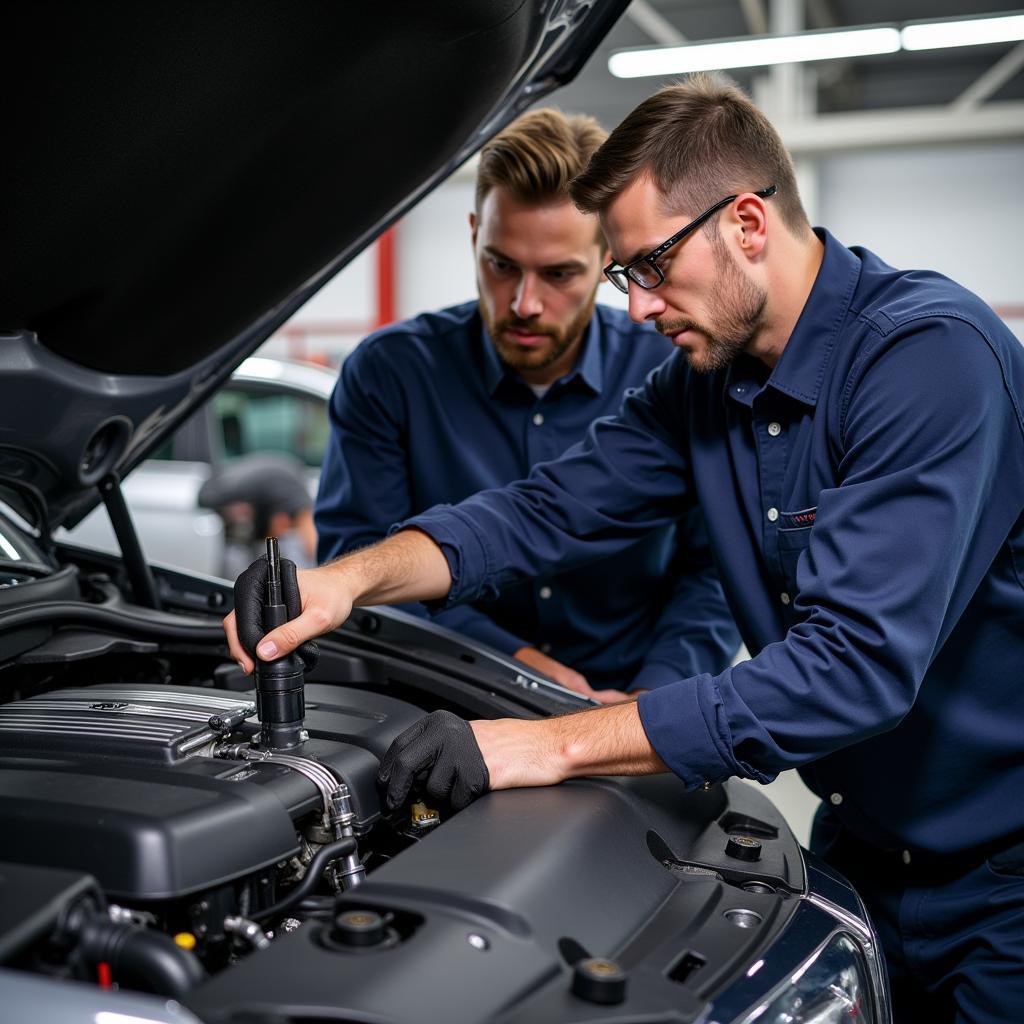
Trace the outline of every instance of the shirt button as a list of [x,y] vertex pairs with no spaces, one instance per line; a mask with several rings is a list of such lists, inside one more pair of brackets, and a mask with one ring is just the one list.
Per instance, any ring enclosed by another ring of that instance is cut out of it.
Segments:
[[539,648],[541,652],[547,654],[551,652],[552,645],[546,642],[541,644]]
[[777,437],[781,433],[782,429],[781,425],[777,422],[771,422],[768,426],[768,433],[773,437]]
[[841,793],[836,792],[831,794],[829,798],[831,804],[835,806],[841,805],[843,801],[843,797]]
[[903,864],[908,865],[911,863],[911,854],[909,850],[904,849],[901,854],[901,857]]
[[538,426],[542,425],[544,421],[544,417],[542,413],[538,412],[533,415],[532,420],[533,424]]
[[778,520],[779,516],[779,512],[777,508],[772,507],[767,510],[767,517],[770,522],[774,522]]
[[786,592],[780,593],[780,600],[783,605],[788,606],[791,601],[790,595]]
[[551,588],[547,586],[540,587],[539,594],[539,598],[546,600],[552,597],[552,592]]
[[736,395],[740,395],[744,394],[746,390],[744,386],[736,386],[734,390]]

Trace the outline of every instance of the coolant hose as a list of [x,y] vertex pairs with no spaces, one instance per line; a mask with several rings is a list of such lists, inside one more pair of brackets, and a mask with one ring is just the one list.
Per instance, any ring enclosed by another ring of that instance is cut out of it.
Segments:
[[260,923],[281,914],[311,894],[320,880],[329,862],[357,851],[357,844],[355,837],[342,837],[323,846],[311,860],[301,881],[282,899],[268,908],[250,913],[250,919]]

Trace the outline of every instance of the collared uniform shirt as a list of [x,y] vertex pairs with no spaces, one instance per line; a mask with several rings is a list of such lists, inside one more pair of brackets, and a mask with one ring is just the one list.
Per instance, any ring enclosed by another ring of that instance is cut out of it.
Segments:
[[[637,327],[620,311],[597,306],[577,366],[540,397],[500,361],[480,319],[476,301],[383,329],[365,340],[344,363],[330,405],[331,439],[323,467],[315,513],[321,562],[384,537],[390,525],[417,512],[525,477],[533,465],[554,459],[583,437],[592,419],[616,412],[625,389],[642,383],[647,373],[671,354],[671,344],[648,327]],[[440,612],[437,621],[509,654],[532,645],[584,674],[593,687],[653,687],[699,671],[718,671],[729,663],[739,641],[714,571],[699,517],[685,509],[679,525],[668,520],[600,563],[558,571],[546,566],[465,606]],[[425,615],[422,605],[410,605],[408,610]]]
[[660,757],[691,787],[734,775],[765,781],[794,766],[850,830],[875,846],[957,852],[1024,831],[1024,348],[977,296],[935,273],[894,270],[865,249],[847,249],[822,231],[824,261],[803,312],[774,371],[745,355],[714,375],[692,374],[681,352],[654,372],[643,389],[626,397],[618,417],[594,424],[585,442],[558,462],[539,467],[527,482],[410,521],[442,543],[456,580],[449,601],[480,595],[507,577],[552,562],[605,554],[700,502],[727,597],[753,659],[720,672],[698,674],[639,697],[639,712],[649,739]]

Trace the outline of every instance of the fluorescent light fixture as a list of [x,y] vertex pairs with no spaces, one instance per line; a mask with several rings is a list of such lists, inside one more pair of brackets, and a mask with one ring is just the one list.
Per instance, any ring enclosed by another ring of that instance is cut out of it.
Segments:
[[1024,40],[1024,13],[1009,15],[912,23],[900,30],[893,25],[809,32],[783,36],[755,36],[670,47],[644,47],[617,51],[609,58],[608,67],[612,75],[621,78],[674,75],[695,72],[847,58],[896,52],[901,49],[918,50],[1010,42]]
[[1018,41],[1024,39],[1024,15],[1015,14],[1008,16],[999,16],[962,20],[950,20],[927,23],[908,24],[901,32],[902,47],[907,50],[921,50]]
[[796,35],[750,37],[665,48],[657,47],[618,51],[609,58],[609,70],[615,77],[624,78],[678,74],[702,71],[835,59],[896,52],[900,47],[900,33],[893,25],[835,31],[809,32]]

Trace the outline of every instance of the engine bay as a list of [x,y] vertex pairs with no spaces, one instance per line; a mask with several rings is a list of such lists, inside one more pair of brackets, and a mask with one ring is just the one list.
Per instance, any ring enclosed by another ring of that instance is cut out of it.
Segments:
[[671,1005],[677,1020],[699,1019],[707,994],[743,968],[786,925],[806,884],[802,853],[774,807],[751,788],[737,783],[688,793],[674,777],[576,780],[556,787],[489,794],[456,815],[420,802],[384,813],[374,777],[393,738],[429,711],[444,708],[466,717],[534,716],[580,709],[586,703],[402,614],[363,609],[322,645],[320,663],[299,688],[284,675],[257,686],[228,656],[219,619],[230,598],[225,584],[168,573],[158,575],[163,608],[139,608],[122,580],[84,562],[0,592],[0,976],[31,977],[170,998],[206,1022],[361,1020],[591,1019],[603,990],[575,991],[581,961],[614,954],[646,977],[635,1010]]
[[[359,883],[381,853],[375,829],[382,817],[374,779],[381,758],[393,739],[423,713],[418,707],[385,695],[310,683],[306,693],[305,739],[299,752],[274,751],[251,745],[259,727],[253,693],[210,687],[113,683],[53,690],[0,706],[0,861],[92,877],[108,903],[123,904],[129,924],[143,923],[168,936],[210,968],[221,967],[253,942],[258,922],[298,921],[333,907],[333,896]],[[419,815],[421,835],[440,819],[424,812]],[[389,857],[401,835],[384,825]],[[96,964],[87,964],[84,980],[94,980]],[[19,872],[16,887],[23,891],[27,881]],[[319,882],[324,892],[317,897],[310,882]],[[6,897],[11,881],[0,885]]]

